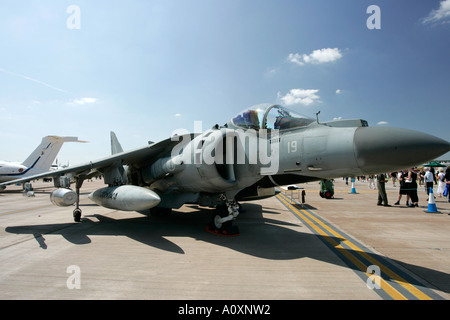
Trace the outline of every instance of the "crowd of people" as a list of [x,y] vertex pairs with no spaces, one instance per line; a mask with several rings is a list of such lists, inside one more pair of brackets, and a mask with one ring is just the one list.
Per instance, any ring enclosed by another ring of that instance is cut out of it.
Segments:
[[[388,174],[383,174],[357,177],[358,181],[367,181],[370,189],[378,189],[378,205],[389,206],[385,188],[385,184],[391,179],[394,188],[398,182],[399,186],[399,193],[397,201],[394,205],[400,205],[403,196],[405,196],[406,206],[411,207],[418,207],[419,198],[417,192],[418,188],[423,186],[429,198],[430,189],[433,189],[433,192],[439,198],[445,197],[450,203],[450,166],[445,169],[442,166],[437,169],[433,167],[426,167],[420,170],[416,168],[405,169],[398,172],[392,172]],[[434,189],[437,184],[437,190]]]

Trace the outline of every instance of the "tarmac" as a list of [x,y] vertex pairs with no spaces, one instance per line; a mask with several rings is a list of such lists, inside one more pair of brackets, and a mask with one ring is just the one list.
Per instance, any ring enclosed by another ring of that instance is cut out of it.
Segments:
[[[438,213],[427,213],[428,203],[424,188],[419,186],[419,207],[409,209],[404,195],[400,205],[394,205],[398,197],[398,187],[389,182],[386,186],[390,207],[377,206],[377,190],[370,189],[367,182],[356,181],[354,190],[341,179],[335,179],[335,199],[324,199],[319,196],[319,183],[297,185],[303,189],[296,191],[286,191],[267,199],[242,203],[243,211],[237,219],[240,236],[224,237],[205,232],[205,228],[214,213],[213,209],[186,205],[167,216],[153,217],[134,212],[123,212],[100,207],[90,201],[87,196],[90,192],[104,186],[101,180],[84,183],[81,197],[82,223],[74,223],[72,216],[73,207],[58,207],[51,204],[49,194],[54,189],[52,183],[33,182],[34,196],[23,196],[20,186],[10,186],[0,194],[0,299],[7,300],[25,299],[38,300],[130,299],[163,300],[431,300],[449,300],[450,293],[450,203],[434,194]],[[304,189],[306,196],[302,205],[301,193]]]

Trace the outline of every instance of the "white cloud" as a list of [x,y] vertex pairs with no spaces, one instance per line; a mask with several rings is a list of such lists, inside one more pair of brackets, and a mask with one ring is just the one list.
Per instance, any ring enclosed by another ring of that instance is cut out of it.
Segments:
[[432,23],[441,21],[450,18],[450,0],[444,0],[440,2],[440,5],[439,9],[432,10],[428,16],[426,18],[422,19],[422,23],[426,24],[427,23]]
[[378,125],[386,125],[390,124],[386,121],[381,121],[376,124]]
[[287,106],[299,104],[306,106],[308,106],[314,103],[319,103],[320,96],[317,95],[318,89],[291,89],[286,95],[282,96],[278,92],[278,98],[282,104]]
[[341,89],[337,89],[336,92],[336,94],[341,94],[342,92],[342,90]]
[[81,105],[95,103],[98,99],[90,97],[83,97],[85,98],[75,99],[71,102],[68,103],[70,104],[76,104]]
[[277,74],[279,70],[279,68],[270,68],[272,69],[268,69],[265,73],[264,75],[267,77],[271,77]]
[[341,51],[337,48],[324,48],[322,49],[314,50],[311,54],[307,55],[305,54],[301,55],[297,53],[290,53],[287,60],[300,66],[307,64],[321,64],[335,61],[341,59],[342,55]]
[[314,50],[309,56],[307,55],[303,55],[303,58],[306,63],[318,64],[330,62],[340,59],[342,55],[338,48],[330,49],[332,48],[325,48],[327,49]]
[[300,54],[296,53],[295,54],[291,53],[290,53],[288,57],[288,61],[294,63],[298,65],[302,66],[305,64],[302,61],[302,56]]
[[177,117],[181,117],[181,114],[179,113],[177,113],[173,116]]

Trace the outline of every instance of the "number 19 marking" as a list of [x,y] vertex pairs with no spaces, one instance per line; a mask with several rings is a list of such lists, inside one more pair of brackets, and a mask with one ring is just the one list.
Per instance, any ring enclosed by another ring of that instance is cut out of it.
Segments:
[[297,141],[293,140],[295,141],[289,141],[287,144],[287,152],[289,153],[293,153],[297,152]]

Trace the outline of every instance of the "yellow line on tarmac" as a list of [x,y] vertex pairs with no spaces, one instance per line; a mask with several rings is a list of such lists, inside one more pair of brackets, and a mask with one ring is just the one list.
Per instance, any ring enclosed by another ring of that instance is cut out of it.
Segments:
[[[342,239],[342,243],[346,245],[359,254],[368,261],[377,266],[394,281],[398,283],[413,295],[420,299],[431,299],[431,298],[409,283],[401,277],[382,264],[353,243],[346,239],[340,234],[326,225],[321,221],[309,213],[305,210],[299,210],[291,204],[289,199],[283,194],[278,194],[277,197],[297,215],[306,222],[319,234],[326,237],[325,238],[328,242],[335,247],[347,258],[369,277],[372,275],[367,274],[367,266],[338,243],[333,240],[334,239],[329,238],[327,234],[313,222],[304,215],[306,215],[316,222],[319,225],[335,236]],[[395,299],[407,299],[403,295],[391,286],[391,285],[381,278],[382,287],[385,292]]]

